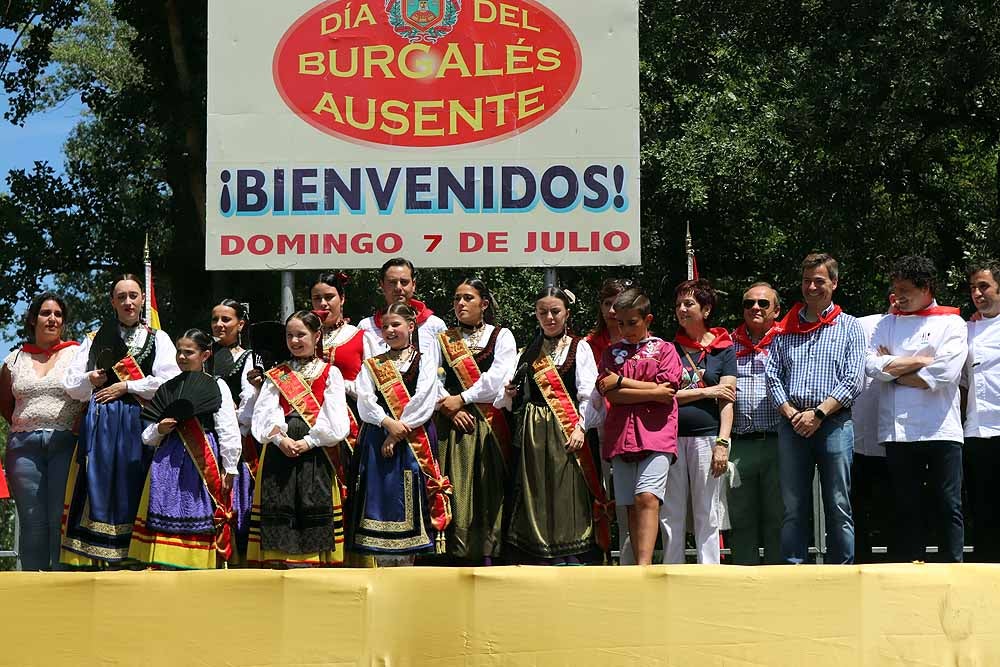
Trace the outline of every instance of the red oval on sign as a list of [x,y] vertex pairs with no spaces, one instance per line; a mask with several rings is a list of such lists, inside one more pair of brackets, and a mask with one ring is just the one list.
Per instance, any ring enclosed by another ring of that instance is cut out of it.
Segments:
[[287,30],[277,46],[273,61],[273,75],[278,92],[293,111],[318,129],[343,139],[385,146],[430,147],[455,146],[495,140],[525,131],[552,116],[573,95],[582,67],[579,44],[561,18],[533,0],[368,0],[336,0],[314,7]]

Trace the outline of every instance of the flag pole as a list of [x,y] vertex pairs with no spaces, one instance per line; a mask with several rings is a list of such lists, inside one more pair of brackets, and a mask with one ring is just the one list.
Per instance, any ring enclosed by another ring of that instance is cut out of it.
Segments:
[[693,244],[690,229],[690,223],[688,220],[687,225],[685,243],[687,262],[687,280],[694,280],[694,255]]
[[152,273],[147,233],[145,237],[144,255],[145,283],[145,300],[144,313],[145,321],[148,325],[151,320],[151,311],[152,305],[151,300],[151,285]]

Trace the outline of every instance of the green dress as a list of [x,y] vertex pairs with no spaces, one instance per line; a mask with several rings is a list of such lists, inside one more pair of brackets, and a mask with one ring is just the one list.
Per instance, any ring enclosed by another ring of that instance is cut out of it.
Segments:
[[[452,520],[446,534],[446,553],[450,558],[477,561],[501,556],[502,543],[502,513],[509,474],[510,443],[502,444],[482,411],[474,406],[468,406],[468,410],[475,419],[475,426],[472,433],[467,434],[455,428],[451,420],[439,415],[438,423],[439,443],[439,457],[442,473],[448,477],[453,485],[451,498]],[[501,329],[496,326],[482,349],[472,348],[473,357],[481,373],[485,374],[494,364],[497,338]],[[444,365],[444,385],[449,394],[456,395],[462,393],[463,388],[456,374],[445,360]],[[507,423],[498,424],[498,430],[507,431]],[[500,413],[495,418],[506,420],[506,413]]]
[[[515,476],[515,484],[507,543],[526,556],[543,559],[584,555],[594,548],[592,497],[575,455],[565,450],[566,437],[555,413],[550,408],[529,373],[523,395],[516,398],[514,443],[519,455],[519,468]],[[580,338],[573,337],[564,361],[557,368],[573,400],[577,405],[577,346]],[[518,365],[528,361],[522,358]]]

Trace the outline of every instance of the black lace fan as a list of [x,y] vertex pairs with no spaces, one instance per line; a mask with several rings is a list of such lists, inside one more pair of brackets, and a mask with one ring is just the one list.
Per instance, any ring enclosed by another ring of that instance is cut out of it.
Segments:
[[179,421],[198,415],[213,414],[220,408],[222,400],[220,390],[214,378],[202,372],[183,372],[162,385],[157,391],[152,400],[142,410],[141,419],[151,422],[158,422],[166,418],[173,418]]

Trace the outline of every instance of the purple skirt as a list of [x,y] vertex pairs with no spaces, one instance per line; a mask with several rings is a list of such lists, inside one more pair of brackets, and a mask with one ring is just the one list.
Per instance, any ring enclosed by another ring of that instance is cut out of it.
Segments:
[[249,536],[249,524],[254,486],[254,479],[246,462],[241,459],[238,469],[238,474],[234,480],[233,499],[233,515],[235,523],[235,536],[237,552],[241,554],[246,554]]
[[[147,526],[151,531],[180,534],[195,534],[214,533],[214,504],[198,470],[177,433],[169,434],[155,451],[149,473],[150,477],[149,504]],[[218,445],[214,433],[207,432],[207,438],[218,461]]]

